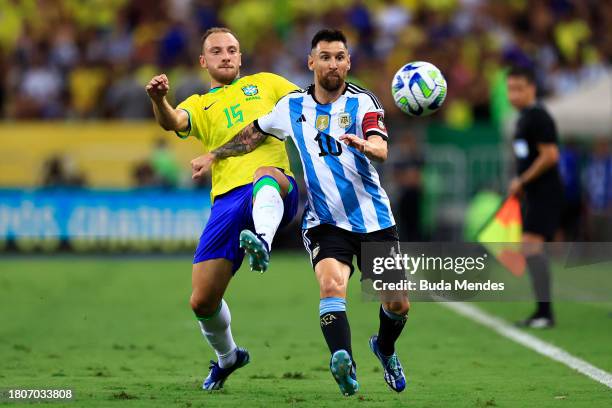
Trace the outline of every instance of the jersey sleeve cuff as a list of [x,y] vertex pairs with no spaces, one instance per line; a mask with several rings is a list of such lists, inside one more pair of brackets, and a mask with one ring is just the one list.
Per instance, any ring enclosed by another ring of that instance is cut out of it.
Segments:
[[254,127],[256,128],[258,132],[268,136],[270,136],[282,141],[284,140],[272,133],[267,132],[262,129],[259,123],[259,120],[257,119],[253,121],[253,122]]
[[182,110],[188,114],[188,126],[186,130],[182,131],[175,131],[175,133],[179,138],[184,139],[188,138],[190,136],[191,132],[192,125],[191,120],[191,115],[189,111],[181,108],[181,110]]

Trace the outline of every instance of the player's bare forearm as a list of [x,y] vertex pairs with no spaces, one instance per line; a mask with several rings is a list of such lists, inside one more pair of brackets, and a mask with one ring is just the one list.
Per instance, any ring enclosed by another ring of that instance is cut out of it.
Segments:
[[260,132],[253,123],[250,123],[225,144],[210,152],[214,155],[215,159],[221,159],[234,156],[239,156],[251,152],[266,139],[267,135]]
[[388,150],[387,143],[382,137],[378,136],[370,136],[366,142],[366,146],[364,150],[364,154],[371,160],[379,162],[384,162],[387,158],[388,154]]
[[164,97],[162,100],[156,100],[152,99],[153,109],[155,117],[160,126],[165,130],[182,131],[186,130],[189,124],[188,120],[188,116],[186,112],[181,110],[175,110]]
[[193,179],[198,179],[210,170],[214,162],[218,160],[230,157],[243,155],[252,151],[268,136],[258,131],[254,124],[250,123],[225,144],[191,161]]
[[558,163],[559,153],[557,146],[553,144],[542,144],[538,147],[539,153],[536,159],[528,169],[519,177],[522,184],[527,184],[536,179],[547,170]]
[[145,87],[145,89],[152,102],[155,117],[160,126],[165,130],[183,131],[188,129],[189,121],[188,115],[185,111],[174,109],[167,101],[166,96],[170,88],[170,82],[165,74],[161,74],[153,77]]

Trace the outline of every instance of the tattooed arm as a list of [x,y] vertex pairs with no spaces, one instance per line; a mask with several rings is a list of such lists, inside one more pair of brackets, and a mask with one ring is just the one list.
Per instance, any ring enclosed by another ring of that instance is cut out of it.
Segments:
[[267,138],[267,134],[262,133],[252,122],[236,134],[233,138],[223,145],[203,155],[196,158],[191,161],[192,171],[192,179],[198,179],[209,171],[214,161],[234,156],[239,156],[251,152]]
[[252,151],[266,139],[267,135],[260,132],[254,124],[255,123],[250,123],[228,142],[213,151],[209,152],[214,155],[217,160],[233,156],[236,156],[248,153]]

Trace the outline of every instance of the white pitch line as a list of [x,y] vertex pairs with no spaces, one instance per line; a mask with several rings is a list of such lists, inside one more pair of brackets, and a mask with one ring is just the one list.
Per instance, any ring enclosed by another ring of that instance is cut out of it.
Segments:
[[438,303],[449,308],[459,314],[496,331],[497,333],[538,353],[563,364],[612,389],[612,374],[592,365],[585,361],[568,353],[564,350],[523,331],[516,328],[499,318],[493,316],[470,304],[462,303],[441,302]]

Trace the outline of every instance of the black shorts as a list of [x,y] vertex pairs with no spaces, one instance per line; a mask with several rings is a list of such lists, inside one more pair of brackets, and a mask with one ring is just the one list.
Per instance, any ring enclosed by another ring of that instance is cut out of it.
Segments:
[[546,194],[542,192],[527,192],[521,201],[521,213],[523,220],[523,231],[536,234],[543,236],[546,241],[551,241],[560,224],[561,216],[564,204],[564,198],[562,192]]
[[399,252],[399,239],[396,226],[369,233],[358,233],[345,230],[329,224],[321,224],[321,225],[302,231],[304,244],[310,256],[313,269],[319,261],[326,258],[333,258],[349,266],[351,270],[351,276],[354,271],[353,262],[353,256],[357,256],[357,265],[362,272],[361,261],[361,244],[377,242],[382,243],[388,242],[397,246]]

